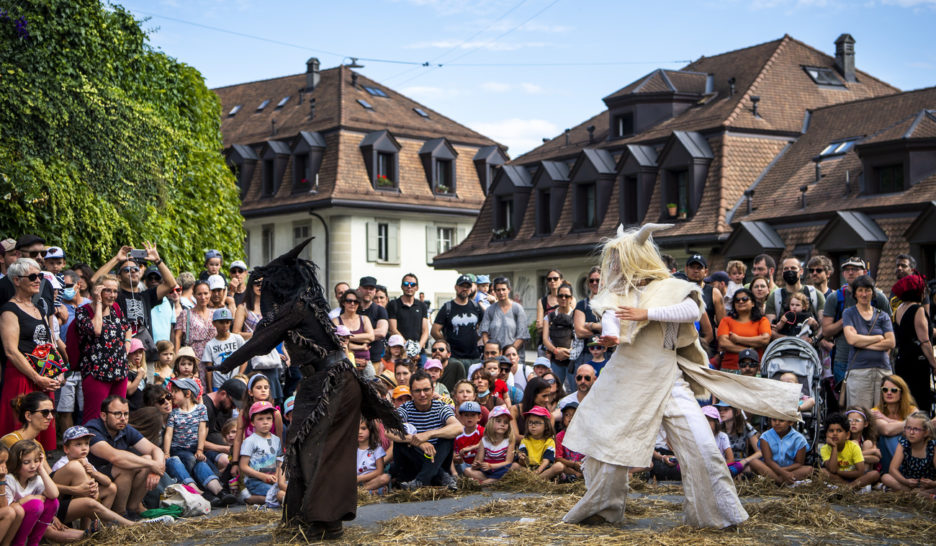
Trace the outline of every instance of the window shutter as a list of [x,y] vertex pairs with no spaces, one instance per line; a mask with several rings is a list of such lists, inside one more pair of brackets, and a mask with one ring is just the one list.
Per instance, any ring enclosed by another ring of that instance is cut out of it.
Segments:
[[367,253],[367,262],[376,262],[378,258],[378,229],[376,221],[368,221],[366,225]]
[[398,264],[400,260],[399,255],[399,223],[395,221],[388,223],[388,256],[387,263]]
[[464,241],[468,235],[469,231],[469,227],[465,226],[459,226],[457,229],[457,239],[455,242],[456,245]]
[[426,227],[426,263],[431,265],[433,258],[437,255],[438,243],[438,234],[437,227],[433,224],[428,224]]

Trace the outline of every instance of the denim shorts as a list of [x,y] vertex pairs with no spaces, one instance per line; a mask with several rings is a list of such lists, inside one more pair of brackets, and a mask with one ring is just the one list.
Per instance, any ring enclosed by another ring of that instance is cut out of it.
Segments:
[[265,482],[265,481],[254,478],[245,478],[245,486],[251,495],[257,495],[266,497],[269,490],[273,485]]

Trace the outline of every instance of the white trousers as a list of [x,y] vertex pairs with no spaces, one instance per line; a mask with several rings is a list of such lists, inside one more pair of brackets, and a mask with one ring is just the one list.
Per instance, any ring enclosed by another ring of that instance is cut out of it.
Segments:
[[[670,444],[679,462],[685,496],[684,515],[686,523],[698,527],[722,528],[744,522],[748,517],[738,498],[736,490],[723,456],[718,449],[709,424],[687,383],[680,377],[674,383],[670,399],[666,403],[662,424]],[[610,464],[588,456],[582,466],[587,490],[584,496],[562,519],[567,523],[576,523],[597,514],[611,523],[623,523],[628,483],[628,467]]]

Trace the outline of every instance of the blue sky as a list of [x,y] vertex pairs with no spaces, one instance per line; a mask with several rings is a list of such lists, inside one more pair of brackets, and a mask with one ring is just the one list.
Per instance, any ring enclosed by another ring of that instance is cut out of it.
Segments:
[[293,0],[128,0],[120,3],[141,18],[150,17],[143,27],[152,30],[151,41],[155,47],[201,71],[209,88],[303,72],[307,58],[317,56],[323,69],[350,62],[350,57],[430,63],[430,67],[362,60],[361,73],[509,146],[512,158],[604,109],[601,98],[656,68],[678,68],[690,60],[776,39],[786,33],[829,54],[834,54],[834,41],[843,31],[854,35],[857,67],[905,90],[936,86],[936,50],[930,41],[936,24],[936,0],[698,0],[694,1],[570,0]]

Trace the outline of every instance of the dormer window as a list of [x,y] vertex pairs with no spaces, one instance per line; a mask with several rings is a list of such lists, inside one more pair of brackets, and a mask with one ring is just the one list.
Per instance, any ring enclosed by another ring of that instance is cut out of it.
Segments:
[[448,194],[453,192],[454,185],[453,166],[453,162],[450,160],[444,160],[440,159],[435,161],[435,184],[434,189],[436,193]]
[[576,185],[576,214],[578,221],[577,223],[579,228],[593,228],[597,227],[597,219],[598,215],[597,208],[597,190],[596,183],[581,183]]
[[492,217],[492,241],[505,240],[514,237],[520,228],[528,204],[532,189],[532,180],[529,171],[524,167],[513,165],[505,165],[499,169],[495,180],[490,190],[492,194],[490,201],[493,206],[491,211]]
[[235,106],[228,112],[228,117],[233,117],[241,110],[242,106],[240,104]]
[[237,144],[233,144],[226,154],[226,159],[231,170],[237,178],[240,191],[240,197],[243,199],[246,195],[259,158],[254,149],[249,146]]
[[507,160],[506,156],[500,148],[492,145],[480,148],[473,158],[473,161],[481,188],[485,195],[488,194],[494,181],[497,168],[503,165]]
[[614,121],[614,133],[616,137],[626,137],[634,134],[634,117],[632,111],[615,116]]
[[457,152],[451,144],[444,138],[438,138],[427,141],[418,152],[430,185],[434,194],[449,195],[455,194],[456,188],[456,182],[455,164],[457,156]]
[[[497,199],[497,216],[496,229],[504,233],[505,238],[511,236],[514,231],[513,219],[514,211],[514,202],[512,196],[502,196]],[[495,232],[495,239],[497,237]]]
[[707,140],[697,132],[674,131],[673,135],[659,154],[659,165],[662,172],[663,191],[661,205],[661,220],[691,219],[699,208],[710,164],[714,157]]
[[396,186],[395,177],[395,158],[394,154],[383,152],[378,152],[377,157],[377,186],[384,188],[391,188]]
[[620,198],[622,201],[622,215],[621,222],[626,225],[632,225],[640,222],[640,215],[638,197],[639,192],[637,176],[624,176],[622,182]]
[[835,72],[832,68],[822,67],[817,67],[803,66],[804,70],[816,84],[820,85],[840,87],[845,87],[844,83],[836,76]]
[[318,188],[319,171],[325,148],[325,140],[319,132],[313,132],[301,131],[292,149],[293,159],[293,183],[292,194],[315,192]]
[[551,204],[550,200],[551,196],[551,192],[548,188],[544,190],[538,190],[536,194],[536,230],[537,234],[549,234],[552,230],[552,225],[550,212]]
[[640,223],[645,216],[649,207],[649,202],[656,185],[658,169],[656,150],[652,147],[643,145],[628,144],[618,162],[619,190],[619,221],[625,225],[635,225]]
[[381,89],[374,87],[364,86],[364,88],[370,95],[378,97],[383,97],[385,98],[389,96]]
[[257,107],[256,112],[260,112],[266,108],[269,104],[271,102],[270,99],[266,99],[268,100],[265,100]]
[[607,210],[614,184],[615,170],[615,162],[613,158],[606,150],[585,148],[579,156],[569,175],[573,201],[573,207],[572,230],[591,230],[596,228],[601,224]]
[[360,147],[373,189],[382,190],[399,191],[399,167],[398,154],[401,146],[389,131],[383,130],[370,133],[362,140]]
[[687,169],[681,170],[667,170],[665,173],[665,196],[667,211],[668,215],[672,218],[685,219],[688,217],[690,209],[689,204],[689,174]]
[[875,166],[872,170],[871,176],[872,180],[869,189],[872,191],[869,193],[882,194],[900,192],[906,190],[904,172],[904,167],[902,163],[896,163],[878,166]]
[[290,154],[290,147],[284,142],[271,140],[266,142],[263,147],[261,156],[262,160],[262,197],[272,197],[276,195],[283,179]]

